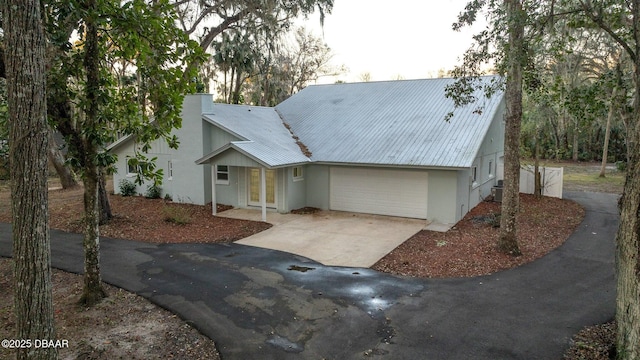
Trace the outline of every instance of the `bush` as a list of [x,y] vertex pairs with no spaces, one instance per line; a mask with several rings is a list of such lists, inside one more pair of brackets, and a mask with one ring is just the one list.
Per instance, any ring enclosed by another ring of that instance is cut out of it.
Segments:
[[152,186],[148,186],[146,191],[145,193],[145,197],[151,199],[157,199],[161,198],[161,188],[155,185],[150,185]]
[[615,164],[618,171],[622,172],[626,171],[627,164],[626,161],[617,161]]
[[169,222],[180,225],[185,225],[191,223],[191,217],[187,209],[177,206],[167,206],[163,208],[164,221]]
[[121,179],[119,183],[119,189],[122,196],[132,196],[136,195],[136,185],[132,182],[128,180],[124,179]]

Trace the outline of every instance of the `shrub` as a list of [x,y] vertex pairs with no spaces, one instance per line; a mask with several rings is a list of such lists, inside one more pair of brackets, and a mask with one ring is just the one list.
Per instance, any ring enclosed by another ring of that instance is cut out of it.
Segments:
[[166,193],[164,197],[164,200],[168,201],[172,201],[172,196],[170,194]]
[[122,179],[119,183],[119,189],[122,196],[134,196],[136,193],[136,185],[132,182],[126,179]]
[[157,199],[161,198],[161,188],[155,185],[150,185],[152,186],[148,186],[146,191],[145,193],[145,197],[151,199]]
[[626,171],[626,165],[627,167],[626,161],[618,161],[615,163],[618,171],[622,172]]
[[167,206],[163,208],[164,221],[180,225],[185,225],[191,223],[191,217],[187,209],[177,206]]

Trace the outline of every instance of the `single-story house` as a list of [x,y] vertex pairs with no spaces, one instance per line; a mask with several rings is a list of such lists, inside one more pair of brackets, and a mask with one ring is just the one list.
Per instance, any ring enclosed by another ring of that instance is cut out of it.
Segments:
[[[505,104],[503,92],[497,92],[488,99],[478,90],[476,103],[455,110],[453,118],[445,122],[445,115],[454,109],[453,101],[445,97],[444,89],[453,79],[427,79],[309,86],[275,107],[263,107],[243,105],[214,104],[212,95],[199,94],[186,96],[183,108],[182,128],[175,130],[181,145],[176,151],[159,141],[153,144],[149,156],[157,157],[157,166],[165,168],[162,190],[175,201],[199,204],[220,203],[242,208],[256,208],[271,209],[284,213],[305,207],[425,219],[441,223],[455,223],[487,196],[501,175],[503,157]],[[127,165],[127,157],[134,154],[135,138],[125,138],[111,145],[110,150],[119,156],[114,177],[115,191],[119,180],[134,176]]]

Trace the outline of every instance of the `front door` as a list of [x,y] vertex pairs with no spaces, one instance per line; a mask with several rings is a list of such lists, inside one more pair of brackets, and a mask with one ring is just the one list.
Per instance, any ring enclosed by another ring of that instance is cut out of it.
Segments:
[[[249,194],[248,204],[254,206],[261,206],[260,200],[261,178],[261,170],[258,168],[249,168],[249,187],[248,196]],[[275,192],[275,170],[270,170],[268,168],[265,172],[266,186],[266,199],[267,207],[276,207],[275,202],[276,195]]]

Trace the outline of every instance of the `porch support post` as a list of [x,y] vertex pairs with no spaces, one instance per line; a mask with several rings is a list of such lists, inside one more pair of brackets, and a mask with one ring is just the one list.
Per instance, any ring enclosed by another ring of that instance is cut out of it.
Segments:
[[216,215],[217,213],[216,191],[216,175],[215,170],[216,166],[213,164],[211,164],[211,178],[212,208],[212,215]]
[[260,192],[260,200],[262,211],[262,221],[265,222],[267,221],[266,212],[267,207],[266,204],[266,171],[265,167],[261,167],[260,182],[261,189]]

